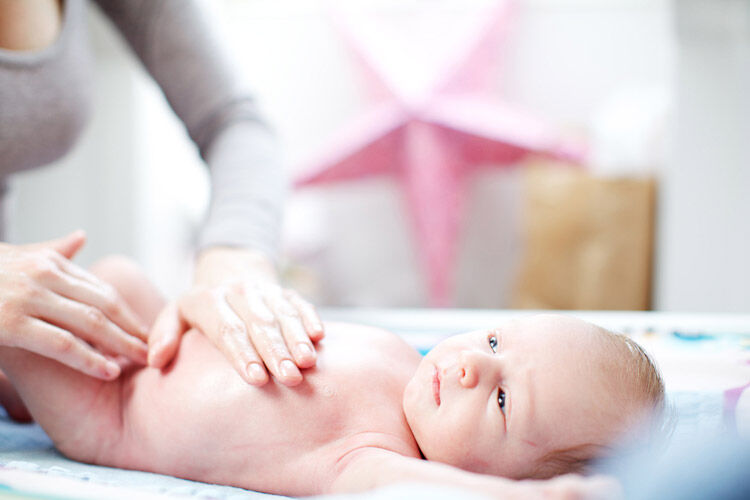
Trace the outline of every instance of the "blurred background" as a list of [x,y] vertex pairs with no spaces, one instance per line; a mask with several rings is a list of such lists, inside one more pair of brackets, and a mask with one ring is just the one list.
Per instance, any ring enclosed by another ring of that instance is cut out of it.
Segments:
[[[463,195],[453,256],[442,271],[451,276],[449,295],[442,305],[489,308],[634,309],[721,312],[749,312],[750,198],[750,0],[516,0],[504,21],[504,34],[486,46],[478,65],[489,75],[488,84],[475,96],[478,103],[504,102],[532,116],[567,140],[586,146],[581,161],[563,162],[532,153],[517,161],[471,166],[452,188]],[[208,177],[193,145],[158,91],[98,10],[92,7],[89,18],[96,52],[95,112],[82,141],[65,160],[48,168],[15,176],[12,182],[11,242],[30,242],[50,238],[79,227],[88,230],[89,243],[77,261],[87,264],[108,253],[124,253],[137,259],[165,292],[173,296],[189,282],[192,249],[208,203]],[[281,139],[289,179],[307,176],[321,154],[337,150],[336,139],[380,101],[367,90],[373,79],[356,55],[366,53],[379,77],[417,98],[437,79],[441,69],[484,26],[499,2],[487,0],[351,0],[344,2],[301,0],[216,0],[202,2]],[[290,190],[280,264],[287,280],[319,305],[419,307],[436,304],[427,265],[404,193],[403,176],[382,174]]]

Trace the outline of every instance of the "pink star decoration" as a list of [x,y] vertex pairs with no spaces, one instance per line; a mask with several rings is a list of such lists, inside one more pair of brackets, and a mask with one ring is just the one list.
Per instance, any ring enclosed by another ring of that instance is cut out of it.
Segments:
[[337,25],[366,80],[366,87],[379,98],[367,112],[345,127],[339,136],[325,149],[325,153],[303,169],[304,174],[295,181],[296,187],[339,182],[383,174],[392,175],[402,184],[415,232],[417,248],[428,279],[429,300],[432,306],[447,306],[451,304],[458,235],[461,224],[467,178],[481,167],[512,166],[531,153],[580,164],[584,155],[580,144],[566,140],[552,127],[509,104],[493,98],[488,91],[492,75],[490,71],[493,53],[506,33],[511,5],[511,1],[501,1],[494,8],[485,26],[466,45],[459,58],[446,65],[441,77],[417,96],[398,87],[378,70],[375,59],[351,29],[338,18]]

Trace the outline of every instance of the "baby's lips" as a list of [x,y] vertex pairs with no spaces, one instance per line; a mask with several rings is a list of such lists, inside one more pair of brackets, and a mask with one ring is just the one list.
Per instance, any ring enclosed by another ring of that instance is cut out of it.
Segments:
[[433,397],[438,407],[441,403],[441,391],[440,393],[441,385],[441,379],[440,370],[436,364],[433,371],[432,385]]

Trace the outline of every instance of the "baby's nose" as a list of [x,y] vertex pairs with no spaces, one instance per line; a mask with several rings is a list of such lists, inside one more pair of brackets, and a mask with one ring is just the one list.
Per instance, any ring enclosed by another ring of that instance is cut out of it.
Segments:
[[470,351],[465,351],[459,354],[459,362],[458,371],[459,381],[462,386],[466,388],[472,388],[476,387],[480,380],[484,368],[488,360],[489,356],[482,353]]

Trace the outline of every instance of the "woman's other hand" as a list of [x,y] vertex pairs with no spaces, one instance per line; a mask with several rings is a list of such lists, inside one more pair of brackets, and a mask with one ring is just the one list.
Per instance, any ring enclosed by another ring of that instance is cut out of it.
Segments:
[[120,366],[105,355],[123,356],[139,363],[145,363],[147,356],[147,328],[112,287],[70,261],[86,241],[84,231],[77,231],[59,239],[28,245],[13,245],[0,243],[0,345],[25,349],[60,362],[74,369],[96,378],[110,380],[119,377]]
[[279,286],[272,265],[265,256],[248,250],[227,248],[213,248],[203,252],[197,261],[195,282],[192,288],[177,301],[167,305],[156,319],[149,338],[149,365],[157,367],[164,367],[176,354],[181,336],[190,326],[196,328],[206,335],[227,358],[243,379],[250,384],[260,386],[268,382],[268,371],[281,383],[290,386],[298,385],[303,379],[300,369],[312,367],[316,361],[315,343],[324,336],[323,326],[314,308],[294,291]]

